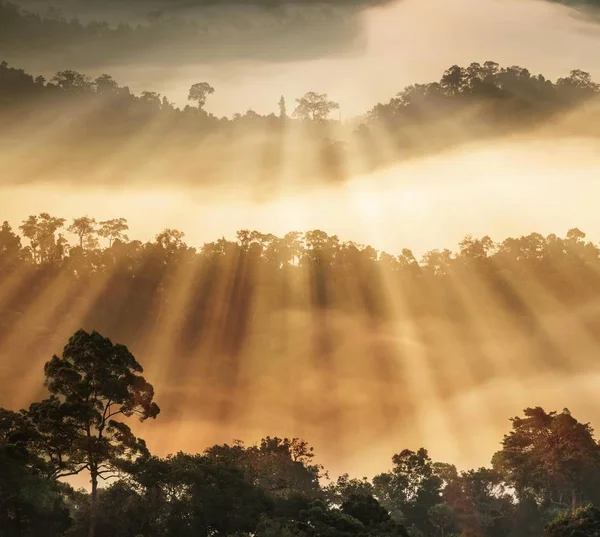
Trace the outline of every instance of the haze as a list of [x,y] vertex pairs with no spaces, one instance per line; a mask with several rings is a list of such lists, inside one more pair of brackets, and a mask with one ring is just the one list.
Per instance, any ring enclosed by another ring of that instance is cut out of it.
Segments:
[[[208,55],[206,50],[169,55],[169,45],[150,54],[139,54],[137,58],[122,49],[117,62],[79,60],[74,64],[69,52],[47,58],[38,54],[30,57],[19,53],[7,58],[32,71],[48,75],[62,69],[76,68],[95,76],[105,71],[135,92],[150,90],[166,95],[178,104],[185,104],[188,88],[200,78],[209,81],[218,90],[206,109],[218,116],[253,110],[262,114],[275,111],[277,101],[282,94],[290,100],[315,88],[334,97],[340,104],[343,117],[348,118],[362,113],[375,102],[387,100],[407,84],[431,80],[450,65],[492,59],[504,65],[519,64],[550,77],[564,76],[573,68],[580,68],[598,77],[600,73],[600,60],[596,52],[600,44],[600,24],[563,5],[539,0],[405,0],[361,12],[358,16],[356,28],[329,47],[327,33],[308,24],[306,37],[309,41],[291,42],[288,34],[274,36],[267,53],[276,52],[278,56],[265,61],[258,50],[256,59],[234,57],[246,53],[249,45],[241,31],[222,43],[217,38]],[[342,15],[338,16],[334,28],[351,22]],[[90,8],[65,11],[85,17]],[[309,55],[300,61],[295,60],[299,53]],[[311,57],[311,48],[321,57]]]
[[[592,392],[600,377],[595,361],[600,345],[581,320],[598,315],[598,307],[575,312],[556,306],[553,311],[538,312],[541,325],[565,328],[550,340],[571,359],[563,371],[541,362],[527,362],[528,352],[538,344],[501,323],[500,315],[469,313],[479,329],[477,341],[466,344],[451,323],[416,322],[406,313],[375,328],[360,316],[331,314],[331,323],[346,334],[336,351],[332,371],[321,371],[302,333],[317,324],[311,313],[290,311],[286,337],[269,335],[266,322],[252,334],[239,360],[244,386],[234,393],[226,417],[200,393],[223,394],[202,380],[203,361],[186,382],[173,384],[165,363],[182,368],[169,340],[177,331],[171,324],[126,344],[134,348],[162,402],[173,406],[159,421],[137,428],[155,454],[163,455],[179,450],[195,451],[233,437],[254,440],[267,433],[308,437],[333,475],[344,471],[371,476],[387,467],[389,456],[400,448],[427,445],[434,457],[466,468],[486,464],[508,426],[507,418],[529,404],[571,409],[582,420],[600,423],[600,410]],[[552,133],[541,129],[474,141],[396,161],[368,172],[350,167],[344,181],[281,182],[269,187],[240,179],[242,169],[252,174],[259,165],[253,150],[216,159],[235,170],[236,180],[193,185],[144,163],[103,182],[101,171],[90,165],[89,176],[65,171],[77,153],[48,149],[57,166],[30,173],[28,166],[52,144],[53,126],[36,136],[24,130],[8,149],[0,150],[0,221],[8,220],[15,230],[28,216],[44,212],[69,220],[86,214],[100,221],[121,217],[129,219],[129,237],[151,242],[165,227],[184,231],[187,245],[197,247],[247,228],[283,237],[288,232],[316,229],[396,255],[407,247],[418,257],[433,249],[454,248],[467,235],[502,240],[535,232],[562,235],[576,226],[595,244],[600,238],[600,220],[597,207],[600,196],[600,131],[584,110],[573,114],[555,121]],[[406,0],[353,13],[354,30],[332,47],[307,45],[302,58],[279,50],[276,58],[218,56],[170,55],[153,64],[152,54],[126,56],[115,62],[98,58],[74,63],[67,53],[45,58],[15,52],[8,60],[36,75],[74,68],[95,76],[106,72],[135,93],[154,91],[185,107],[190,86],[204,79],[215,87],[204,109],[218,117],[250,109],[261,114],[275,113],[281,94],[292,108],[295,99],[310,91],[324,92],[341,106],[330,116],[343,121],[362,115],[379,102],[386,102],[406,85],[434,80],[451,65],[492,59],[503,65],[521,65],[555,79],[579,68],[600,79],[600,26],[596,20],[561,4],[535,0]],[[59,346],[55,339],[39,344],[25,372],[17,354],[30,348],[13,334],[0,347],[4,357],[0,372],[6,372],[3,405],[25,405],[41,383],[41,366]],[[49,306],[44,312],[19,311],[18,330],[28,323],[59,323],[54,333],[63,337],[81,319],[55,319],[56,312]],[[400,373],[388,383],[370,361],[380,340],[398,351],[389,360]],[[569,121],[585,125],[589,135],[573,135]],[[419,337],[420,330],[437,340],[433,350]],[[168,153],[169,162],[186,165],[189,158]],[[479,377],[472,373],[481,359],[489,372]],[[243,48],[241,40],[230,46]]]

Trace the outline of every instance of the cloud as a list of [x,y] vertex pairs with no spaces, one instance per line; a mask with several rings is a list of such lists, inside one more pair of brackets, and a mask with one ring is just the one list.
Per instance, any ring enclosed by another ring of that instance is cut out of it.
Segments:
[[547,0],[554,2],[563,4],[569,6],[583,7],[586,6],[596,7],[600,7],[600,0]]
[[157,65],[216,63],[233,60],[255,60],[280,62],[306,60],[350,52],[361,47],[362,28],[360,15],[366,8],[386,4],[391,0],[298,0],[285,2],[281,0],[254,0],[246,3],[235,0],[182,0],[150,2],[143,0],[133,0],[127,3],[71,0],[52,0],[48,2],[22,0],[16,3],[0,3],[0,45],[4,58],[14,63],[27,63],[30,67],[40,69],[64,66],[79,68],[118,63],[124,65],[142,62]]
[[593,19],[600,22],[600,0],[545,0],[549,2],[563,5],[574,9],[581,16],[587,19]]

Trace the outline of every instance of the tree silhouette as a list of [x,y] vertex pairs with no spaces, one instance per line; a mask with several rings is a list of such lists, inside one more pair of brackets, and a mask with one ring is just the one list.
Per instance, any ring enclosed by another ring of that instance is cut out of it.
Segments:
[[93,248],[98,244],[93,235],[97,232],[96,227],[96,220],[90,217],[84,216],[85,217],[75,218],[72,223],[66,230],[77,235],[79,239],[79,244],[80,248],[83,248],[85,242],[88,247]]
[[326,120],[332,111],[339,109],[339,104],[333,101],[328,100],[327,94],[321,94],[314,92],[307,92],[302,98],[296,99],[297,106],[294,111],[293,116],[303,120],[322,121]]
[[47,453],[48,459],[57,466],[55,477],[77,474],[83,471],[89,472],[91,480],[91,512],[88,536],[94,537],[98,488],[98,480],[118,475],[119,471],[126,469],[128,463],[148,454],[144,441],[135,437],[128,426],[116,418],[136,416],[141,420],[157,417],[160,408],[153,401],[154,393],[153,388],[141,375],[143,369],[126,347],[112,342],[96,332],[88,333],[80,329],[70,339],[63,351],[62,357],[54,356],[45,366],[46,385],[53,396],[39,403],[33,404],[27,414],[50,447]]
[[[595,535],[599,519],[597,509],[591,505],[575,508],[548,500],[579,485],[582,503],[597,493],[598,445],[589,426],[580,423],[567,412],[547,412],[540,408],[525,409],[525,418],[512,418],[513,430],[504,438],[502,451],[493,457],[499,471],[487,468],[458,472],[453,465],[432,461],[425,449],[402,451],[392,458],[393,468],[369,481],[343,475],[333,484],[325,487],[318,481],[326,477],[322,467],[314,463],[314,451],[305,440],[268,437],[249,447],[240,442],[211,446],[201,454],[179,453],[162,458],[150,455],[143,441],[135,438],[127,426],[114,418],[137,415],[143,420],[158,414],[151,386],[141,377],[141,367],[123,345],[115,345],[98,333],[79,331],[69,340],[61,358],[54,356],[45,366],[46,384],[52,395],[19,413],[0,408],[0,530],[2,537],[103,535],[185,537],[219,535],[370,537],[437,537],[448,534],[533,537],[542,534],[541,520],[549,521],[544,534],[550,537]],[[76,491],[56,479],[86,470],[92,475],[92,492]],[[106,488],[94,486],[94,478],[114,476]],[[517,495],[509,494],[508,487],[515,487]]]
[[540,407],[524,409],[525,417],[511,418],[513,429],[503,440],[503,449],[494,455],[493,465],[516,490],[518,494],[533,493],[558,505],[575,507],[600,498],[596,486],[600,464],[600,447],[593,437],[593,431],[588,424],[579,423],[566,408],[562,413],[553,412],[547,413]]
[[205,82],[200,82],[202,83],[197,83],[191,86],[189,92],[188,96],[188,100],[196,102],[200,110],[205,104],[206,100],[208,96],[214,93],[214,88],[209,84]]
[[117,240],[123,242],[128,240],[127,234],[123,233],[129,229],[126,218],[117,218],[110,220],[100,222],[100,228],[97,230],[99,235],[109,240],[109,247],[112,247],[114,241]]
[[278,104],[279,108],[279,117],[281,121],[285,121],[287,118],[287,112],[285,100],[283,96],[281,96],[281,97]]

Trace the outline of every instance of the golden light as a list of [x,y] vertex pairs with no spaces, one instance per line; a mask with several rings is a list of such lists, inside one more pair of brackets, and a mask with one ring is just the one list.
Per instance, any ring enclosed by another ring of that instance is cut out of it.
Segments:
[[[124,216],[130,221],[129,239],[152,242],[164,228],[181,229],[191,249],[223,237],[234,242],[236,230],[255,230],[282,238],[291,231],[325,230],[338,255],[365,254],[339,281],[327,268],[317,275],[295,260],[278,262],[278,280],[263,266],[253,267],[245,254],[229,254],[228,264],[201,262],[195,252],[177,253],[157,269],[156,288],[127,344],[143,364],[164,412],[155,423],[137,426],[155,453],[162,455],[178,450],[199,451],[212,443],[241,438],[252,441],[263,435],[303,436],[316,446],[321,460],[333,473],[347,467],[357,475],[371,475],[388,467],[390,455],[404,448],[428,447],[435,458],[464,466],[485,465],[506,427],[506,418],[528,405],[570,406],[585,418],[600,420],[592,382],[581,377],[600,351],[599,339],[585,322],[585,314],[569,308],[531,271],[508,265],[523,278],[506,277],[504,283],[526,313],[519,326],[505,299],[484,275],[474,270],[441,275],[420,297],[441,315],[416,314],[410,281],[383,267],[382,251],[397,256],[409,248],[419,270],[432,270],[421,257],[435,249],[453,248],[468,234],[500,240],[533,232],[561,234],[576,226],[600,238],[598,212],[600,155],[598,139],[556,136],[567,123],[553,125],[544,130],[450,147],[398,162],[394,140],[382,127],[370,131],[378,156],[396,162],[367,173],[375,157],[367,151],[346,153],[333,172],[324,173],[315,154],[320,142],[306,130],[288,127],[275,135],[267,122],[249,142],[237,145],[217,136],[187,140],[185,147],[160,145],[171,125],[158,118],[149,122],[145,131],[102,157],[63,154],[58,146],[41,151],[50,168],[27,163],[27,157],[65,125],[50,124],[8,151],[0,151],[0,166],[9,173],[0,188],[0,213],[16,227],[27,215],[47,211],[70,220],[85,213],[100,220]],[[49,275],[42,286],[32,290],[22,312],[10,318],[0,344],[2,375],[13,380],[3,386],[2,406],[23,406],[40,394],[43,362],[56,352],[75,329],[86,324],[106,293],[117,283],[117,264],[86,283],[68,267]],[[374,54],[394,35],[400,15],[427,16],[415,1],[394,8],[395,19],[383,10],[370,11],[365,24],[372,26],[367,51]],[[30,273],[0,276],[0,315],[29,284]],[[440,133],[450,141],[461,139],[463,122],[439,121]],[[344,312],[314,298],[320,293],[344,301]],[[65,122],[83,121],[90,108],[71,109]],[[68,168],[74,158],[90,163],[85,185],[80,167]],[[332,139],[342,138],[342,126],[332,123],[325,134]],[[406,137],[417,139],[424,134],[408,127]],[[483,17],[475,1],[460,0]],[[280,297],[287,293],[295,297],[294,307]],[[195,343],[186,348],[180,343],[185,334]],[[376,42],[373,28],[379,25],[383,41]],[[366,245],[378,250],[367,262]],[[263,291],[275,282],[286,290]],[[431,23],[443,35],[444,20]],[[210,155],[219,166],[209,169],[206,160]],[[540,348],[551,348],[553,355],[540,355]],[[542,8],[549,21],[557,12]],[[209,292],[202,285],[214,278]],[[206,299],[201,312],[198,297]]]

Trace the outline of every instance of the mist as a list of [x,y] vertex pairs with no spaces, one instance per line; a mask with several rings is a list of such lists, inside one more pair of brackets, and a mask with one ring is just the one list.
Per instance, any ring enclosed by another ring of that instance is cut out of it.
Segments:
[[[253,440],[272,433],[309,438],[333,476],[347,470],[370,477],[385,469],[391,453],[428,444],[433,456],[464,468],[487,464],[512,416],[528,405],[569,408],[584,420],[600,421],[593,388],[598,379],[600,295],[579,289],[579,271],[562,273],[550,262],[554,288],[546,288],[529,265],[505,278],[501,293],[473,267],[439,275],[424,255],[449,249],[457,252],[466,235],[501,242],[540,233],[548,243],[576,228],[586,232],[585,246],[600,241],[598,212],[600,155],[598,92],[600,36],[596,8],[569,2],[494,0],[406,0],[401,1],[245,6],[224,4],[59,2],[45,20],[78,17],[83,29],[75,39],[52,29],[32,45],[25,44],[23,25],[0,37],[3,59],[32,76],[3,102],[0,156],[0,221],[7,221],[15,232],[29,216],[47,212],[68,222],[85,215],[100,221],[126,217],[134,251],[123,263],[136,277],[120,280],[113,274],[123,267],[100,259],[112,246],[96,247],[99,258],[64,255],[59,264],[38,270],[31,242],[21,236],[30,264],[0,276],[0,405],[18,409],[43,392],[42,366],[78,328],[95,329],[130,347],[143,364],[165,409],[156,423],[133,426],[154,453],[162,456],[179,450],[200,451],[210,444],[241,438]],[[225,238],[234,243],[240,229],[282,237],[291,232],[316,230],[399,257],[407,248],[431,278],[411,296],[414,282],[374,269],[372,288],[355,275],[339,284],[329,281],[335,301],[315,306],[315,275],[292,260],[291,306],[272,289],[274,282],[289,284],[284,262],[276,276],[240,262],[242,254],[230,254],[215,276],[208,260],[175,263],[148,258],[164,229],[184,231],[184,253]],[[450,66],[491,59],[506,67],[524,85],[498,85],[510,98],[475,97],[465,105],[435,97],[399,91],[443,77]],[[319,121],[292,117],[297,100],[312,90],[337,104]],[[51,82],[55,71],[76,69],[91,77],[81,92]],[[215,86],[205,104],[188,102],[189,86],[204,80]],[[120,23],[143,27],[125,49],[113,33]],[[106,72],[119,83],[114,95],[102,95],[92,80]],[[48,2],[18,1],[20,7],[47,16]],[[103,38],[89,38],[91,21],[107,21]],[[594,290],[597,264],[586,273]],[[73,252],[79,238],[64,231]],[[283,94],[288,107],[284,115],[277,105]],[[131,319],[122,311],[136,303]],[[569,285],[581,291],[572,300]],[[414,313],[415,304],[431,311]]]
[[600,226],[595,213],[595,201],[600,194],[596,172],[600,164],[600,141],[593,138],[533,138],[525,136],[520,139],[503,139],[490,144],[472,144],[423,159],[416,159],[368,174],[355,176],[340,185],[317,184],[301,189],[299,184],[283,183],[264,200],[260,184],[237,184],[233,186],[181,186],[123,180],[122,186],[79,185],[48,182],[39,183],[5,184],[1,187],[0,210],[5,220],[20,222],[29,215],[50,211],[69,220],[87,213],[101,220],[124,216],[128,218],[132,235],[142,240],[150,240],[166,227],[185,231],[187,243],[197,247],[223,236],[231,239],[239,229],[267,230],[279,236],[294,230],[321,229],[345,239],[371,245],[380,250],[395,252],[405,247],[421,254],[430,249],[455,246],[465,235],[504,237],[524,234],[533,230],[544,233],[565,232],[576,225],[596,237],[600,237]]
[[[600,28],[594,19],[571,7],[543,0],[460,0],[450,2],[440,0],[405,0],[396,2],[304,5],[300,3],[288,8],[305,14],[297,21],[284,17],[268,32],[263,31],[265,22],[275,17],[272,11],[249,7],[244,9],[257,11],[256,19],[241,10],[239,5],[202,8],[226,21],[225,34],[219,38],[222,24],[215,24],[206,47],[193,45],[189,50],[177,50],[177,40],[165,39],[134,49],[97,45],[92,38],[75,46],[54,44],[28,51],[31,32],[15,35],[12,46],[3,46],[3,58],[11,63],[48,77],[58,70],[77,69],[94,76],[107,72],[137,93],[147,89],[166,95],[179,105],[185,104],[189,86],[202,78],[210,82],[218,89],[208,109],[217,115],[245,112],[238,103],[261,114],[273,111],[281,94],[289,99],[310,90],[328,93],[340,103],[344,118],[361,113],[374,102],[385,100],[410,83],[430,81],[450,65],[492,59],[504,65],[520,64],[551,77],[561,76],[579,67],[598,78],[600,64],[596,52],[600,42]],[[82,16],[95,10],[95,4],[85,3],[86,7],[67,12]],[[233,26],[232,16],[250,22],[251,28],[244,30]],[[144,3],[128,3],[128,10],[150,11]],[[117,10],[114,4],[103,4],[103,13]],[[168,19],[176,8],[163,10]],[[476,59],[473,54],[473,42],[477,44]],[[33,6],[43,13],[40,3]]]
[[[271,312],[263,295],[255,296],[242,349],[231,363],[220,347],[202,347],[183,355],[176,346],[177,323],[185,318],[185,308],[178,310],[175,286],[171,313],[152,309],[141,330],[128,337],[128,345],[142,358],[166,409],[158,423],[138,428],[155,453],[166,454],[177,448],[193,451],[237,437],[258,438],[270,431],[311,438],[331,472],[350,466],[356,474],[372,476],[381,470],[398,444],[412,448],[427,443],[435,456],[463,467],[484,463],[506,425],[506,418],[527,404],[567,405],[590,420],[600,420],[600,413],[590,391],[597,372],[598,339],[587,327],[596,320],[600,305],[596,300],[579,310],[556,303],[549,310],[547,304],[531,314],[549,341],[527,328],[512,326],[499,306],[490,314],[491,296],[472,297],[466,287],[461,290],[473,326],[465,332],[456,322],[414,317],[400,309],[398,320],[375,323],[362,313],[291,311]],[[265,201],[254,201],[252,188],[195,188],[180,186],[145,186],[143,193],[134,183],[108,187],[45,183],[3,185],[0,200],[0,213],[15,226],[29,215],[49,211],[68,220],[86,214],[101,220],[127,216],[131,238],[150,241],[164,228],[181,229],[188,245],[198,247],[223,236],[232,240],[239,229],[254,229],[282,236],[291,231],[317,229],[394,254],[409,247],[417,257],[433,249],[454,248],[465,235],[498,239],[535,232],[563,234],[574,226],[584,230],[595,243],[600,235],[600,224],[596,218],[597,170],[600,165],[600,143],[594,138],[568,139],[523,137],[467,146],[401,164],[335,185],[315,185],[299,193],[296,188]],[[34,300],[6,325],[2,377],[22,379],[3,388],[4,405],[19,406],[40,390],[42,364],[97,305],[95,292],[63,318]],[[35,345],[17,335],[36,327]],[[326,337],[329,357],[324,361],[317,340]],[[61,290],[57,284],[40,295],[47,301]],[[26,371],[19,357],[25,352],[29,357]],[[173,280],[185,287],[185,273]]]

